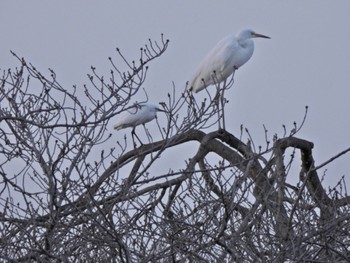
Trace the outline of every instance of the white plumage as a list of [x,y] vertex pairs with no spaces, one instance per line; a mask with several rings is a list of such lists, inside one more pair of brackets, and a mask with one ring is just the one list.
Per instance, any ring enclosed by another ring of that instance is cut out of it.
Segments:
[[117,123],[113,126],[113,128],[118,130],[130,127],[134,130],[136,126],[149,122],[156,118],[156,115],[157,111],[163,111],[157,107],[158,106],[153,104],[147,103],[141,103],[136,105],[128,110],[123,112],[119,115],[118,114],[118,119]]
[[[134,146],[136,147],[134,136],[137,138],[141,145],[142,145],[142,143],[138,136],[136,135],[135,130],[136,126],[140,125],[140,124],[144,125],[146,123],[151,121],[156,118],[157,112],[158,111],[165,111],[161,109],[156,105],[148,103],[141,103],[135,105],[128,110],[125,111],[118,115],[118,120],[113,127],[113,128],[118,130],[130,127],[132,127],[132,131],[131,133]],[[150,138],[150,135],[146,129],[145,128],[146,133]]]
[[254,51],[254,41],[251,39],[256,37],[269,38],[267,36],[256,33],[249,29],[245,29],[236,36],[231,35],[226,37],[217,43],[217,44],[207,55],[200,64],[192,78],[188,83],[189,90],[196,93],[213,84],[218,84],[226,79],[237,69],[246,63],[251,57]]

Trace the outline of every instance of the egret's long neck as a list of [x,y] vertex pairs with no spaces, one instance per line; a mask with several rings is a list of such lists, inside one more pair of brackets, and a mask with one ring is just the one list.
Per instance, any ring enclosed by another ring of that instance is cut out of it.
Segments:
[[250,38],[246,39],[242,39],[238,38],[237,41],[241,47],[245,48],[249,47],[254,46],[254,41]]

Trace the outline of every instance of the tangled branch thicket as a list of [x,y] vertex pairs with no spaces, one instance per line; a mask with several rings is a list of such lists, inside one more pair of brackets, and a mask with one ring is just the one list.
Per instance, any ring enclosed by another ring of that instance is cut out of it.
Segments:
[[[237,137],[223,129],[208,131],[221,118],[215,97],[199,103],[185,90],[180,95],[174,90],[162,104],[167,114],[167,123],[158,123],[162,140],[156,141],[149,137],[149,143],[134,148],[127,140],[116,142],[115,137],[108,133],[111,119],[132,105],[132,99],[140,90],[147,76],[147,65],[166,51],[169,42],[162,37],[159,42],[151,41],[141,49],[140,60],[129,62],[118,49],[116,54],[129,69],[124,73],[111,57],[111,71],[108,80],[98,75],[93,67],[90,82],[83,90],[76,87],[65,88],[60,85],[53,70],[49,77],[43,75],[32,65],[15,55],[19,62],[19,68],[2,72],[0,83],[0,233],[1,261],[14,262],[310,262],[350,262],[350,200],[343,180],[333,189],[326,191],[318,174],[312,151],[314,145],[310,142],[296,137],[297,128],[291,135],[273,139],[273,145],[267,144],[266,150],[255,150],[251,143],[243,143],[241,134]],[[171,163],[167,158],[167,152],[176,151],[182,145],[191,145],[197,149],[193,156],[182,151],[177,153],[184,161],[182,168],[168,167],[166,174],[158,168]],[[300,160],[294,158],[290,161],[301,164],[298,183],[292,186],[286,179],[296,172],[289,169],[290,163],[285,160],[285,152],[291,150],[295,158],[300,153]]]

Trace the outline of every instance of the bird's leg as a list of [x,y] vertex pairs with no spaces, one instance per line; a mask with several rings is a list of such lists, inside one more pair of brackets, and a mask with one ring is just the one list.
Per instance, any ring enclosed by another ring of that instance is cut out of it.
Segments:
[[131,132],[133,144],[135,149],[137,146],[135,142],[134,137],[136,135],[135,131],[135,127],[134,127]]
[[[223,82],[222,93],[220,93],[221,111],[222,112],[221,116],[222,120],[223,128],[225,131],[225,113],[224,108],[227,101],[225,98],[224,94],[225,90],[229,88],[233,83],[235,72],[238,69],[235,65],[231,80],[230,79],[227,85],[227,80],[226,78]],[[219,127],[220,129],[220,125],[219,123]]]
[[217,90],[215,96],[213,100],[214,100],[217,108],[218,118],[218,127],[219,131],[221,128],[221,124],[220,119],[221,119],[220,108],[220,84],[221,83],[217,84],[216,85]]
[[[226,78],[223,83],[223,85],[222,92],[220,96],[221,107],[222,115],[221,113],[222,122],[223,126],[222,126],[225,131],[225,120],[224,107],[225,101],[224,92],[226,88]],[[220,129],[220,126],[219,127]]]
[[220,89],[218,88],[216,99],[216,103],[218,116],[218,129],[221,130],[221,117],[220,102]]
[[135,142],[134,136],[137,138],[141,145],[142,147],[143,144],[135,132],[135,126],[132,130],[131,135],[132,133],[132,138],[134,146],[135,149],[137,146]]
[[142,124],[144,128],[146,134],[148,138],[150,143],[153,142],[153,139],[151,135],[145,125],[146,124]]

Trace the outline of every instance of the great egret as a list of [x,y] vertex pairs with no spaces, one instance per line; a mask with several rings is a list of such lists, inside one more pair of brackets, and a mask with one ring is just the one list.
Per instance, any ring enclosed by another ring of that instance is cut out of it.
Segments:
[[230,35],[221,40],[207,55],[199,65],[195,73],[192,78],[188,83],[189,90],[196,93],[213,84],[218,84],[227,79],[237,69],[246,63],[252,56],[254,49],[254,42],[251,38],[270,38],[270,37],[256,33],[252,30],[246,29],[240,32],[237,36]]
[[141,124],[145,127],[144,124],[151,121],[156,118],[157,112],[158,111],[165,111],[161,109],[156,105],[149,103],[139,103],[141,104],[136,104],[128,110],[125,111],[120,114],[118,118],[118,122],[112,127],[117,130],[118,130],[130,127],[132,127],[132,132],[131,132],[134,145],[135,145],[134,136],[139,140],[140,144],[142,144],[141,140],[138,137],[135,132],[136,125],[137,126]]

